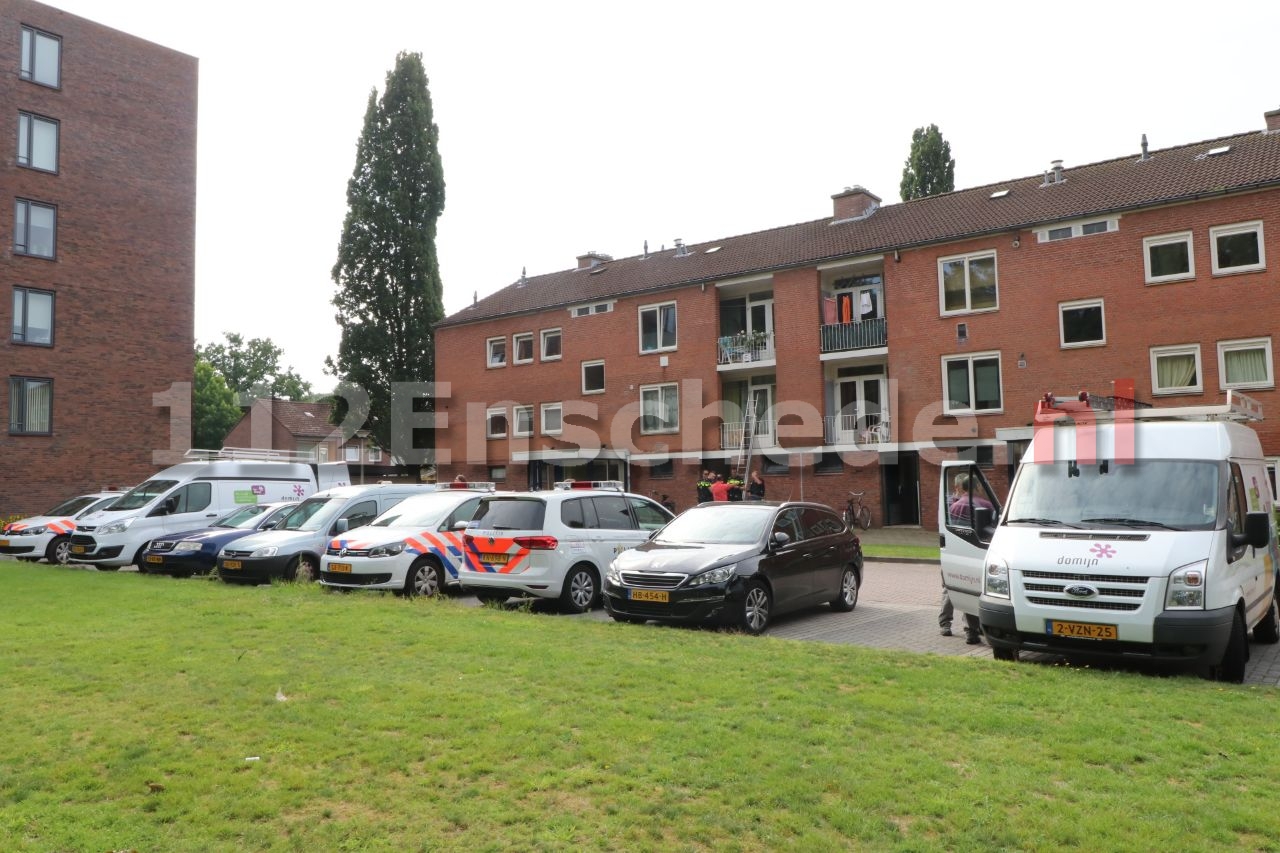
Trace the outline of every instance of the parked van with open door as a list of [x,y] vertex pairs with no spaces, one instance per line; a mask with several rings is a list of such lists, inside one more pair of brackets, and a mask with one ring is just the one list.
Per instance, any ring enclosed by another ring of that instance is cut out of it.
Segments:
[[[1249,631],[1256,643],[1280,642],[1280,613],[1276,598],[1279,558],[1272,514],[1273,498],[1257,434],[1244,422],[1262,418],[1258,403],[1230,391],[1226,405],[1139,410],[1113,401],[1046,397],[1037,407],[1035,438],[1023,459],[1000,515],[967,498],[972,530],[953,520],[946,522],[942,558],[947,582],[971,591],[973,566],[982,565],[978,615],[995,658],[1013,660],[1023,650],[1087,658],[1140,659],[1191,665],[1220,680],[1241,682],[1249,654]],[[991,493],[976,465],[964,471]]]
[[[71,561],[89,563],[101,570],[116,570],[139,561],[148,544],[159,536],[205,527],[224,514],[245,504],[284,501],[300,501],[320,488],[346,483],[349,479],[345,463],[314,464],[297,461],[246,461],[243,451],[234,458],[216,458],[181,463],[164,470],[126,493],[104,510],[77,520],[77,528],[70,541]],[[276,453],[271,451],[257,451],[260,455]]]

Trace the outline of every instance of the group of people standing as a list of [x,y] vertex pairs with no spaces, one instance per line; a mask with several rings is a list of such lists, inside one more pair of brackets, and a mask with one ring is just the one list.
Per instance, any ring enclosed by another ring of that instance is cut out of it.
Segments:
[[749,501],[765,500],[765,484],[758,470],[752,472],[746,484],[736,476],[724,477],[718,473],[704,469],[701,480],[697,483],[697,499],[699,503],[711,501],[742,501],[744,497]]

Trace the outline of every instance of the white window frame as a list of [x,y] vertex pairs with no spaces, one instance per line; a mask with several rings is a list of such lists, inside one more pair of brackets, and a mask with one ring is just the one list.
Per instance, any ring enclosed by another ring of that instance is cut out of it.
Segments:
[[[563,356],[563,336],[561,328],[555,328],[540,331],[540,361],[559,361]],[[553,336],[560,337],[560,353],[555,355],[547,356],[547,341]]]
[[344,461],[349,462],[361,462],[361,445],[357,444],[347,444],[344,448]]
[[[945,355],[941,357],[942,398],[944,414],[983,414],[1003,412],[1004,393],[1003,384],[1005,374],[1000,350],[966,354]],[[989,409],[963,408],[950,408],[947,367],[950,362],[965,361],[969,363],[969,395],[971,402],[977,398],[974,383],[973,361],[988,360],[994,358],[997,362],[1000,386],[999,390],[1000,402],[998,407]]]
[[[1201,350],[1199,344],[1188,344],[1151,347],[1150,352],[1151,387],[1153,396],[1180,395],[1184,394],[1203,393],[1203,373],[1201,355]],[[1174,386],[1163,388],[1159,386],[1158,362],[1162,356],[1181,356],[1183,355],[1194,355],[1196,379],[1194,384],[1186,386]]]
[[[1058,303],[1060,348],[1067,349],[1102,346],[1106,345],[1106,327],[1104,298],[1095,298]],[[1102,328],[1102,337],[1097,340],[1069,343],[1065,339],[1065,325],[1063,317],[1064,310],[1091,307],[1096,307],[1101,310]]]
[[[510,420],[507,416],[505,408],[495,408],[486,410],[486,437],[492,439],[505,438],[510,427]],[[501,431],[495,430],[494,420],[497,415],[503,418],[504,425]]]
[[382,460],[382,448],[376,445],[369,445],[366,450],[366,461],[373,463],[380,463]]
[[[678,347],[679,334],[678,329],[679,323],[677,302],[673,300],[646,305],[638,307],[637,322],[639,353],[646,354],[675,351]],[[663,308],[671,307],[675,317],[674,342],[665,346],[661,344]],[[643,328],[645,314],[651,311],[656,314],[655,321],[657,332],[657,346],[646,349],[644,345]]]
[[605,366],[605,360],[600,359],[596,360],[585,361],[581,363],[581,391],[583,395],[602,394],[606,392],[607,386],[607,370],[602,370],[605,374],[605,381],[601,388],[597,389],[588,389],[586,385],[586,373],[588,367],[599,366],[603,369]]
[[[640,433],[646,435],[679,433],[680,425],[679,384],[673,382],[640,386]],[[646,394],[657,392],[659,405],[661,405],[666,391],[675,394],[676,399],[675,414],[675,424],[671,427],[653,430],[645,429],[645,398]]]
[[[1192,232],[1186,231],[1173,234],[1158,235],[1144,238],[1143,245],[1145,280],[1146,284],[1157,284],[1194,279],[1196,274],[1195,269],[1194,246]],[[1188,262],[1188,271],[1181,273],[1168,274],[1159,276],[1153,276],[1150,250],[1156,247],[1184,242],[1187,246]]]
[[[563,433],[563,408],[562,403],[545,403],[540,405],[540,430],[543,435],[557,435]],[[548,426],[548,414],[552,412],[557,413],[558,425],[553,428]]]
[[[528,364],[533,362],[535,358],[534,347],[534,336],[532,332],[516,333],[512,335],[511,352],[512,364]],[[529,353],[527,358],[520,358],[520,347],[522,343],[527,341]]]
[[[1063,240],[1114,232],[1118,230],[1118,218],[1112,217],[1106,217],[1060,223],[1047,227],[1035,229],[1038,243],[1059,242]],[[1086,233],[1085,227],[1103,225],[1104,229]]]
[[[1219,226],[1210,227],[1210,247],[1212,262],[1212,270],[1214,275],[1226,275],[1264,270],[1266,266],[1264,233],[1262,220]],[[1223,268],[1219,264],[1217,241],[1219,237],[1246,232],[1256,232],[1259,261],[1255,264]]]
[[[1219,385],[1222,390],[1235,389],[1269,389],[1274,387],[1274,365],[1270,336],[1253,338],[1219,341],[1217,345]],[[1226,380],[1226,352],[1261,349],[1265,352],[1267,375],[1265,380],[1257,382],[1245,382],[1231,383]]]
[[615,300],[610,300],[604,302],[590,303],[571,306],[568,310],[571,317],[577,318],[612,312],[614,308]]
[[[506,337],[489,337],[486,342],[486,368],[499,368],[507,366]],[[496,363],[494,359],[496,345],[502,345],[502,360]]]
[[[511,433],[512,437],[525,437],[532,436],[534,431],[534,407],[531,405],[518,405],[513,407],[512,412],[512,417],[510,425]],[[522,416],[527,416],[527,429],[521,429],[521,422]]]
[[[938,305],[941,316],[951,316],[999,311],[999,277],[997,252],[993,249],[937,258]],[[976,309],[969,307],[972,303],[970,275],[970,261],[991,257],[994,263],[995,291],[995,305]],[[952,310],[946,310],[944,271],[944,264],[956,261],[965,261],[965,285],[966,307]]]

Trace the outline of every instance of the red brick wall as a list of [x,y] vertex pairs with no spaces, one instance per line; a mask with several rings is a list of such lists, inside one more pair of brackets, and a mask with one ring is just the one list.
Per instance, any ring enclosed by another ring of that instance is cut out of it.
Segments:
[[[5,249],[0,257],[0,329],[10,329],[14,285],[55,291],[54,347],[13,345],[6,330],[0,343],[0,452],[6,464],[0,481],[0,516],[40,512],[67,496],[108,484],[137,483],[159,469],[152,452],[171,448],[169,410],[152,406],[152,394],[192,380],[197,60],[38,3],[15,0],[4,5],[0,21],[0,100],[11,108],[0,113],[0,135],[12,149],[19,109],[60,120],[59,169],[57,175],[15,167],[11,152],[0,163]],[[8,376],[53,378],[53,436],[25,436],[8,434]],[[13,198],[22,197],[57,205],[56,261],[12,255]],[[62,86],[52,89],[19,79],[20,28],[23,23],[62,37]]]

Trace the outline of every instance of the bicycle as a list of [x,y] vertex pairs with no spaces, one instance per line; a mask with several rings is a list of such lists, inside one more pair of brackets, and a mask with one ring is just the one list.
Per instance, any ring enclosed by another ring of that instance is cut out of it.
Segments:
[[850,491],[843,514],[843,520],[847,527],[852,528],[855,523],[865,531],[871,527],[871,509],[863,503],[862,498],[865,492],[858,492]]

